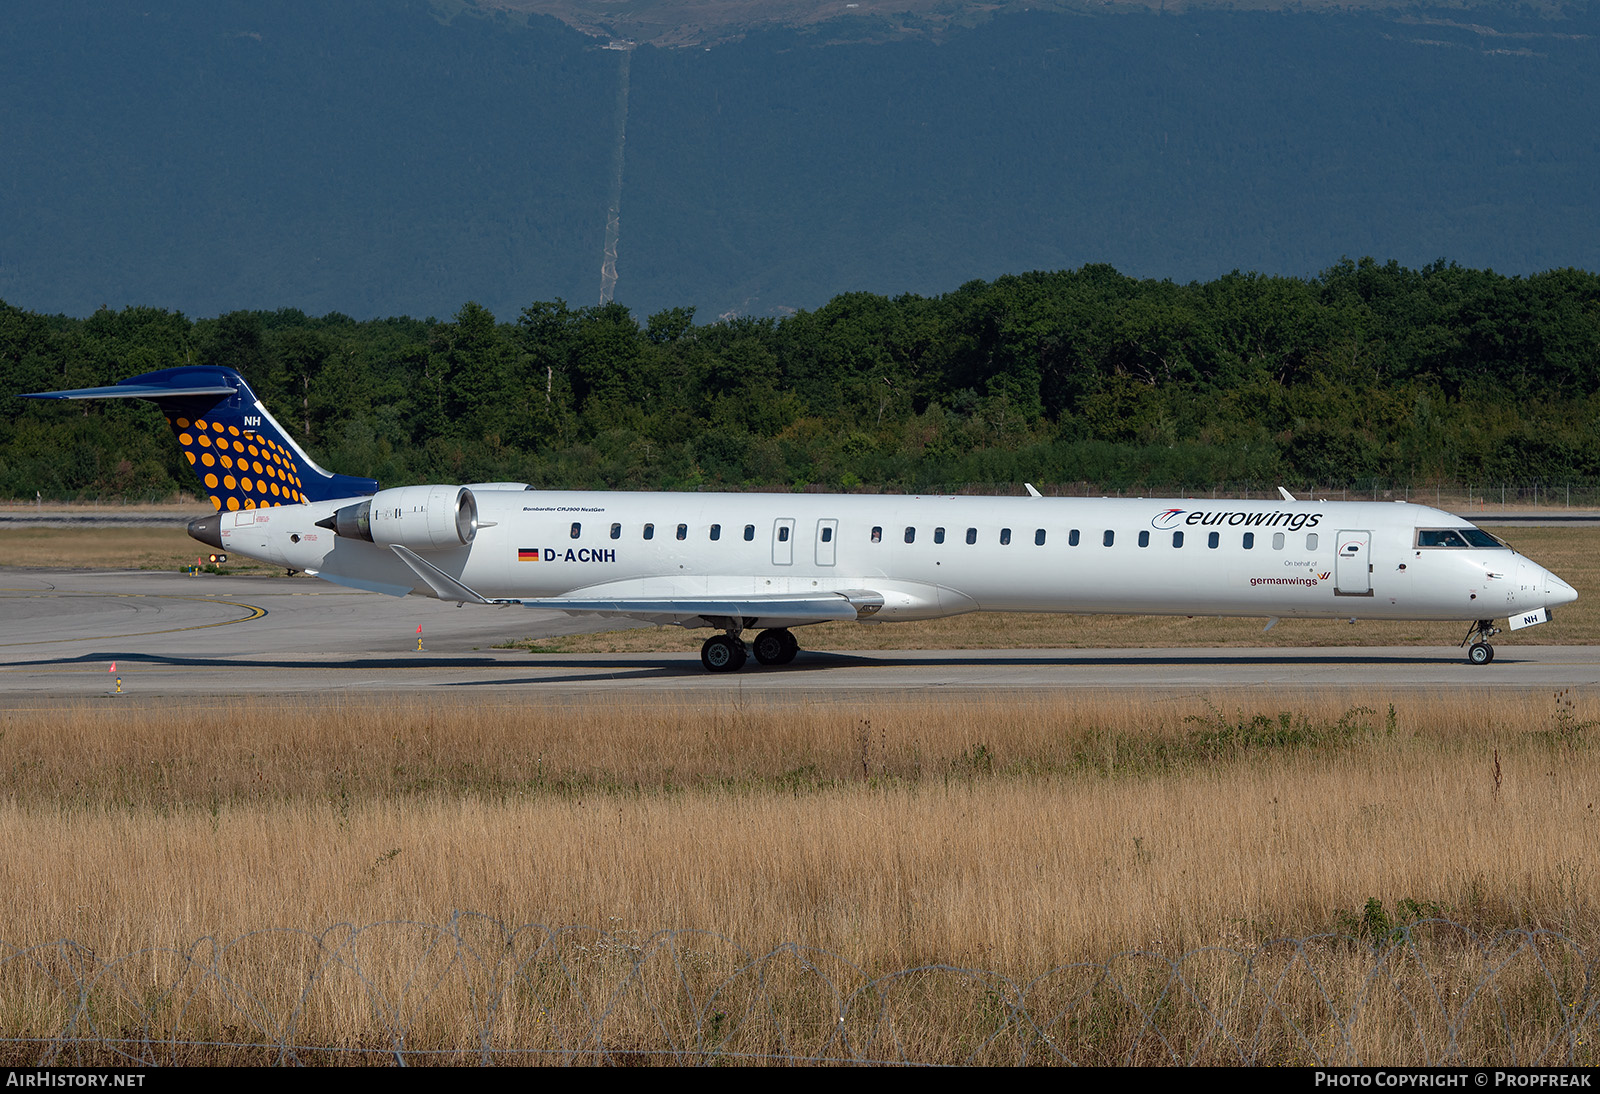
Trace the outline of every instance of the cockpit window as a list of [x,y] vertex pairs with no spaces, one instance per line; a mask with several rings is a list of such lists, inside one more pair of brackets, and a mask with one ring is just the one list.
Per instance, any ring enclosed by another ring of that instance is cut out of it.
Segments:
[[1507,549],[1505,544],[1489,533],[1477,528],[1468,528],[1448,529],[1418,529],[1416,533],[1416,547],[1421,548],[1476,548]]

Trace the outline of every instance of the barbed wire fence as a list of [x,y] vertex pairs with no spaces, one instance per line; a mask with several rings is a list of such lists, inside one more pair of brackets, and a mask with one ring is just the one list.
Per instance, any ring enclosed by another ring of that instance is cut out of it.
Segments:
[[1474,1064],[1594,1066],[1600,1012],[1595,957],[1569,936],[1549,929],[1517,929],[1482,935],[1449,919],[1426,919],[1368,934],[1327,934],[1240,947],[1205,947],[1174,954],[1132,949],[1102,962],[1065,963],[1022,983],[988,970],[937,963],[873,973],[829,951],[789,943],[755,955],[712,931],[666,930],[651,934],[529,924],[511,928],[483,915],[459,912],[442,925],[394,921],[320,931],[265,929],[226,941],[207,937],[183,949],[154,947],[107,958],[75,940],[0,949],[0,1057],[11,1066],[145,1066],[169,1064],[820,1064],[923,1065]]

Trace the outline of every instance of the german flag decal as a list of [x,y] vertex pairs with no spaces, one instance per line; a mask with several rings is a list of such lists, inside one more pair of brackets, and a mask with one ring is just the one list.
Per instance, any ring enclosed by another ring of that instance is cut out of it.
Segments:
[[540,561],[541,557],[541,550],[537,548],[518,548],[518,561]]

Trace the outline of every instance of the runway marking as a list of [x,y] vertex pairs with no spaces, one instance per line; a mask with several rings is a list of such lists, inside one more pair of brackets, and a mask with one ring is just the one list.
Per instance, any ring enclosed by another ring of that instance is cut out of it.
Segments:
[[104,600],[115,599],[164,600],[168,599],[229,606],[241,609],[249,613],[239,618],[204,624],[198,624],[139,632],[52,639],[39,639],[17,642],[0,643],[0,648],[8,647],[93,641],[100,641],[167,634],[232,625],[256,620],[269,614],[267,609],[260,606],[208,596],[182,596],[166,594],[147,594],[39,593],[35,592],[19,597],[8,597],[7,599],[87,599]]

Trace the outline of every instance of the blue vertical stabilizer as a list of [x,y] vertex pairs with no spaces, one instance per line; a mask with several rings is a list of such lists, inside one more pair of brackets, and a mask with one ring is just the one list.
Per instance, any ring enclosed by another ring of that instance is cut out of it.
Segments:
[[164,414],[180,446],[212,502],[219,511],[257,508],[370,495],[379,490],[377,480],[331,473],[317,465],[264,408],[242,377],[230,369],[210,367],[179,367],[140,375],[106,387],[35,393],[23,397],[44,399],[142,398],[154,401]]

